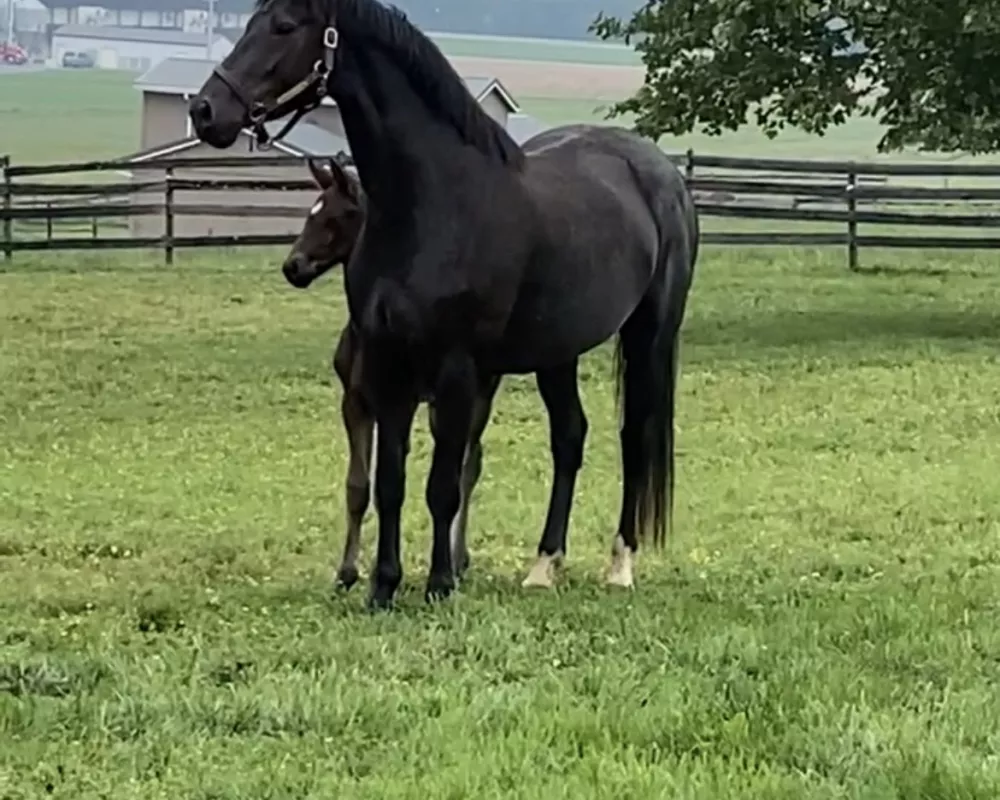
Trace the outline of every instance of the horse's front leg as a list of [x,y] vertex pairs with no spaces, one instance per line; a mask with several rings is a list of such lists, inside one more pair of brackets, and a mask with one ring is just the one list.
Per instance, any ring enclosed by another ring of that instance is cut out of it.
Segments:
[[402,579],[402,571],[400,547],[401,535],[400,524],[401,510],[405,496],[405,475],[410,435],[417,404],[414,393],[402,392],[390,402],[381,404],[376,414],[377,433],[376,440],[375,502],[378,515],[378,540],[375,564],[372,573],[368,606],[374,610],[392,606],[394,595]]
[[[460,485],[460,504],[459,509],[452,523],[450,532],[452,555],[452,562],[457,578],[461,580],[470,564],[470,557],[467,544],[468,519],[472,496],[475,490],[482,472],[482,436],[489,421],[493,401],[500,383],[500,377],[491,376],[481,381],[474,405],[470,433],[462,469]],[[433,408],[433,404],[429,404],[429,418],[432,435],[436,435],[436,418]]]
[[460,508],[462,497],[461,484],[463,465],[475,408],[478,385],[475,363],[469,354],[457,352],[448,355],[443,361],[435,384],[434,397],[434,450],[426,491],[426,500],[432,517],[433,539],[430,568],[425,596],[428,601],[447,597],[455,588],[455,573],[452,555],[452,527]]
[[467,543],[467,532],[469,511],[472,497],[482,472],[482,437],[490,417],[493,401],[500,383],[500,377],[491,377],[482,383],[475,401],[468,444],[462,469],[460,508],[451,529],[452,558],[457,577],[461,579],[471,563]]

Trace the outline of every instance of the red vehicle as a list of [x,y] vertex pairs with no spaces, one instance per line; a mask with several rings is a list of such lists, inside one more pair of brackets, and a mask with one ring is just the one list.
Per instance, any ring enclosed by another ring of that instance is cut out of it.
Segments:
[[0,61],[7,64],[20,65],[27,63],[28,59],[28,54],[26,50],[18,45],[13,43],[0,43]]

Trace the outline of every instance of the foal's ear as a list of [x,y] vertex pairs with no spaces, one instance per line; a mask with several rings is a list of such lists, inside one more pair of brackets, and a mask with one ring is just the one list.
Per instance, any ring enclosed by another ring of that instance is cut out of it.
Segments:
[[327,165],[318,165],[313,159],[308,159],[307,163],[311,174],[318,187],[323,191],[329,188],[333,183],[333,175]]
[[357,182],[350,177],[345,170],[335,158],[328,159],[327,170],[337,188],[343,196],[358,201],[358,189]]

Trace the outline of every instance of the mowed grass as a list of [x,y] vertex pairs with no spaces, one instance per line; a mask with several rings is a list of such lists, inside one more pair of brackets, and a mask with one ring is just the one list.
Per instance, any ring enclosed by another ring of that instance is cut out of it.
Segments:
[[[0,74],[0,154],[9,154],[15,164],[61,162],[123,157],[139,149],[141,95],[133,86],[135,74],[124,71],[94,70],[50,70],[38,72]],[[993,163],[996,157],[907,152],[884,155],[875,150],[884,129],[874,120],[858,118],[832,129],[823,138],[793,129],[782,132],[776,139],[769,139],[753,125],[715,137],[696,132],[683,137],[663,136],[660,145],[670,152],[684,152],[689,148],[702,155],[846,160]],[[542,98],[520,95],[516,98],[523,110],[549,125],[583,122],[631,125],[631,117],[606,118],[610,100],[584,97]],[[560,48],[616,52],[621,48],[601,44],[528,40],[544,52],[529,52],[516,57],[545,60],[544,47],[549,47],[549,60],[558,63]],[[981,185],[983,180],[953,177],[948,185]],[[502,58],[491,50],[452,54]],[[941,179],[923,177],[909,181],[925,185],[941,183]],[[522,40],[483,36],[487,41],[518,42]],[[479,38],[455,36],[455,41],[479,42]],[[441,41],[447,53],[449,37]],[[79,177],[89,180],[97,179],[92,174]],[[561,60],[583,61],[567,57]]]
[[621,44],[598,41],[558,39],[529,37],[518,37],[430,32],[430,36],[447,56],[470,56],[560,63],[565,62],[583,64],[629,66],[642,64],[638,53],[630,47]]
[[[95,70],[54,70],[0,75],[0,154],[8,154],[14,164],[70,162],[124,157],[139,148],[141,96],[131,85],[136,75],[129,71]],[[93,174],[85,179],[95,180]]]
[[[665,553],[643,552],[634,593],[609,592],[600,581],[619,506],[618,448],[608,346],[586,356],[580,384],[591,426],[572,519],[569,562],[556,592],[521,590],[544,520],[550,471],[546,421],[530,378],[507,378],[486,437],[485,472],[473,505],[470,579],[448,604],[428,609],[421,598],[430,545],[423,494],[430,444],[422,411],[413,439],[404,527],[405,582],[396,613],[372,616],[363,611],[364,589],[333,596],[328,581],[342,538],[345,443],[328,362],[345,310],[338,278],[301,294],[283,285],[275,252],[185,254],[173,269],[141,255],[21,257],[0,278],[0,465],[0,796],[98,798],[469,798],[996,798],[1000,792],[997,593],[1000,565],[996,450],[1000,281],[992,259],[872,254],[877,271],[848,275],[839,256],[808,251],[717,251],[703,254],[685,328],[680,392],[676,524]],[[373,553],[374,519],[366,527],[365,566]]]

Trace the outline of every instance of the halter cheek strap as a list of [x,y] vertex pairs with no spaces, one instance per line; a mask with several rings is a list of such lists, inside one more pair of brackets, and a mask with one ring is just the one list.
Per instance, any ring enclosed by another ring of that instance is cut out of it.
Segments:
[[[331,18],[330,23],[323,31],[323,57],[316,61],[309,74],[283,93],[270,104],[265,104],[255,100],[243,90],[239,83],[222,64],[217,64],[212,71],[227,87],[246,109],[249,119],[249,124],[261,149],[267,149],[273,142],[281,139],[300,121],[303,116],[318,107],[327,93],[328,79],[333,70],[336,51],[339,44],[339,33]],[[296,101],[308,92],[309,96],[305,103],[296,107],[292,116],[274,137],[269,136],[264,123],[285,116]]]

